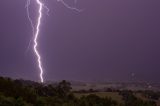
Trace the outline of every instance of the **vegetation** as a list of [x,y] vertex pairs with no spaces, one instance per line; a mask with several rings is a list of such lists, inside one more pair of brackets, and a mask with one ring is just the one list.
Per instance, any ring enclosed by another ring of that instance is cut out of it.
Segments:
[[[8,78],[6,78],[0,77],[0,106],[156,106],[155,102],[153,101],[144,101],[135,97],[132,91],[119,91],[119,93],[123,98],[124,103],[120,103],[110,97],[104,96],[102,96],[102,97],[97,94],[91,93],[86,95],[82,95],[79,97],[75,96],[75,95],[71,90],[71,84],[68,82],[64,80],[54,85],[47,85],[29,81],[17,80],[12,80]],[[118,95],[117,92],[116,95]]]
[[156,106],[156,103],[153,101],[143,101],[142,99],[138,98],[135,96],[134,95],[132,91],[129,91],[126,90],[119,92],[121,96],[122,94],[123,99],[125,102],[125,106]]

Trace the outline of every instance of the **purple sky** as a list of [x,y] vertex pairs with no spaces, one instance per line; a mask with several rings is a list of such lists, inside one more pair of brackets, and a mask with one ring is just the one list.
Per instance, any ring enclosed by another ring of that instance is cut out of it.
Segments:
[[[57,3],[56,0],[47,0],[47,5],[50,10],[49,16],[46,15],[44,10],[44,16],[42,21],[41,32],[39,40],[39,50],[42,56],[44,70],[44,80],[59,80],[64,79],[71,80],[94,81],[141,81],[160,82],[160,4],[160,0],[79,0],[76,6],[79,8],[85,9],[80,13],[67,9],[61,3]],[[39,74],[32,48],[26,53],[26,50],[29,42],[32,37],[32,30],[29,22],[27,18],[25,4],[26,0],[1,0],[0,3],[0,76],[7,76],[15,78],[21,78],[39,81]],[[33,20],[35,20],[37,15],[35,10],[37,6],[33,3],[30,9]],[[73,4],[72,0],[68,0],[70,5]],[[130,75],[134,73],[134,78]]]

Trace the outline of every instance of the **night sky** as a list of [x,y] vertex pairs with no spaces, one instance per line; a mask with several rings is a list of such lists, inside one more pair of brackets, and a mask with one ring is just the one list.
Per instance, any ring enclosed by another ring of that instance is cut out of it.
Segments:
[[[135,81],[160,82],[160,7],[160,0],[79,0],[75,6],[78,8],[83,9],[83,12],[78,12],[68,9],[63,5],[55,0],[46,0],[46,4],[50,10],[48,17],[46,14],[46,10],[43,11],[44,15],[42,22],[41,30],[39,40],[39,48],[42,58],[44,70],[44,80],[60,80],[64,79],[68,80],[89,81]],[[20,78],[39,81],[39,71],[37,67],[36,60],[32,47],[33,43],[31,43],[30,49],[26,52],[30,39],[32,39],[32,30],[27,17],[25,5],[26,0],[1,0],[0,3],[0,76],[6,76],[14,78]],[[33,20],[35,21],[37,14],[36,10],[37,8],[36,4],[31,0],[32,4],[30,10]],[[72,6],[74,6],[74,2],[70,0],[65,1]]]

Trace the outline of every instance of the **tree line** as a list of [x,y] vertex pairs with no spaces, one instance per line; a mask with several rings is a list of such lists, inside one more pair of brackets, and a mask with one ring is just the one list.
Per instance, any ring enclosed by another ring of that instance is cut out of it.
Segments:
[[6,78],[0,77],[0,106],[156,106],[156,103],[153,101],[144,101],[135,97],[133,94],[133,92],[127,91],[122,91],[118,93],[123,96],[124,104],[121,104],[116,101],[112,99],[107,97],[101,98],[98,96],[94,94],[86,95],[88,96],[83,96],[79,98],[75,97],[74,92],[71,91],[71,84],[68,82],[64,80],[55,85],[47,84],[43,84],[31,81],[27,83],[25,83],[21,80],[13,80],[9,78]]

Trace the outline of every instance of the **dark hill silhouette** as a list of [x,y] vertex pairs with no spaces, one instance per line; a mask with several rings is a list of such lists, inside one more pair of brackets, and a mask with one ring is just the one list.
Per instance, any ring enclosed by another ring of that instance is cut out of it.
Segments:
[[[118,102],[107,97],[102,98],[98,96],[92,92],[88,91],[87,93],[91,93],[89,95],[83,96],[79,98],[73,95],[75,94],[70,90],[72,89],[71,86],[70,82],[63,80],[60,82],[56,84],[44,84],[32,81],[24,80],[23,79],[17,80],[13,80],[9,78],[0,77],[0,106],[156,106],[155,100],[153,99],[159,99],[159,95],[157,95],[156,94],[156,98],[150,98],[150,100],[146,101],[140,99],[134,96],[134,92],[130,91],[119,91],[119,93],[123,98],[123,103],[118,103]],[[150,93],[144,92],[147,94],[153,95],[151,96],[154,97],[155,97],[155,96],[153,92],[148,92]],[[147,95],[145,96],[152,97]]]

